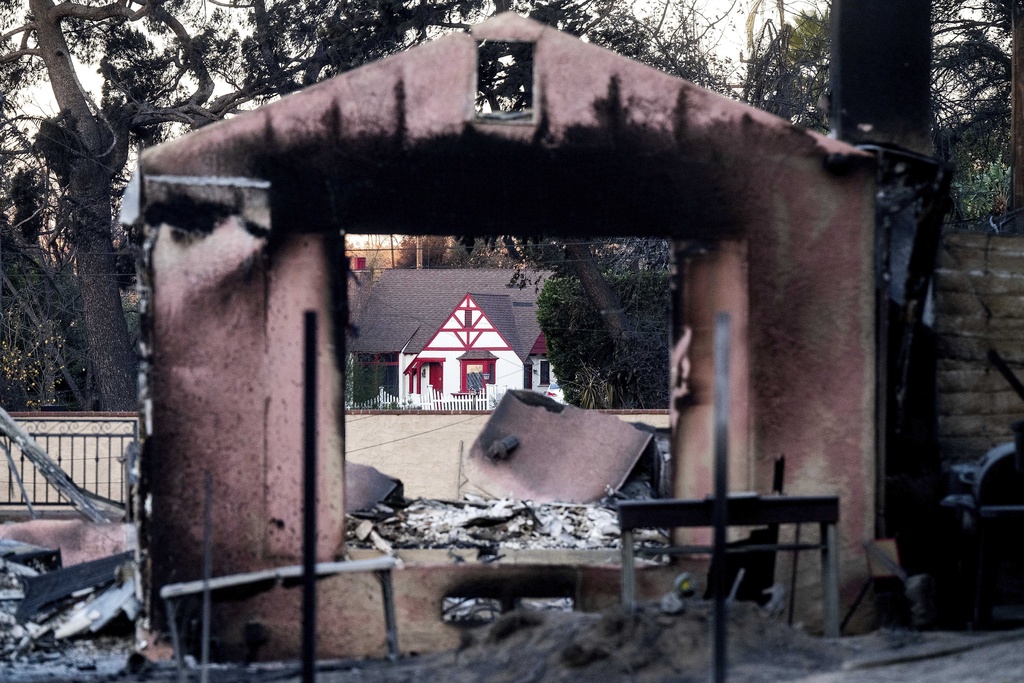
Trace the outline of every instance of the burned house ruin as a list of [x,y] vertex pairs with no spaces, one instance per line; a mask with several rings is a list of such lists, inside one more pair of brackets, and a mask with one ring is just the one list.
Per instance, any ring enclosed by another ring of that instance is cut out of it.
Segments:
[[[841,601],[848,605],[865,579],[862,541],[874,537],[878,515],[877,412],[887,390],[877,383],[876,157],[510,13],[482,24],[353,71],[145,152],[140,165],[141,214],[148,236],[144,267],[144,439],[136,493],[148,628],[160,632],[167,627],[158,596],[162,585],[200,578],[204,473],[212,475],[214,576],[294,564],[301,555],[303,310],[319,313],[317,558],[328,562],[344,555],[345,438],[342,399],[348,278],[342,250],[342,232],[445,234],[469,224],[478,234],[633,235],[669,237],[675,254],[673,327],[677,343],[691,329],[689,394],[672,400],[671,495],[701,499],[712,492],[712,336],[716,312],[731,313],[729,490],[770,493],[775,459],[785,455],[789,494],[838,495]],[[393,574],[401,650],[422,652],[455,646],[459,634],[439,624],[443,596],[497,582],[531,592],[539,582],[572,593],[584,610],[618,600],[618,566],[578,566],[568,561],[542,565],[424,563]],[[385,646],[378,592],[370,577],[347,575],[321,579],[319,641],[322,656],[381,654]],[[299,592],[280,589],[215,607],[213,627],[226,653],[245,651],[247,624],[259,623],[267,639],[261,657],[298,653]],[[528,44],[533,52],[532,107],[506,116],[478,113],[473,105],[480,44],[488,41]],[[640,594],[659,594],[658,569],[638,572]]]

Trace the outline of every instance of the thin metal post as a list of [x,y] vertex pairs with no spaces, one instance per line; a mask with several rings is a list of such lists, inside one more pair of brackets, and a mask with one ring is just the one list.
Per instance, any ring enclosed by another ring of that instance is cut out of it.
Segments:
[[1011,4],[1011,139],[1012,159],[1012,193],[1010,208],[1015,211],[1024,208],[1024,7],[1019,0],[1013,0]]
[[208,469],[204,477],[204,511],[203,566],[202,623],[201,661],[201,670],[200,677],[201,683],[208,683],[209,677],[211,603],[210,581],[212,574],[212,477]]
[[28,509],[31,518],[35,520],[37,516],[34,509],[30,498],[25,488],[19,472],[11,454],[10,449],[7,444],[0,442],[0,446],[5,452],[11,474],[16,481],[21,492],[24,501]]
[[822,523],[820,532],[823,536],[821,556],[822,564],[823,596],[824,606],[823,613],[823,628],[825,637],[836,638],[840,637],[839,602],[838,575],[838,547],[835,523]]
[[400,654],[394,605],[394,600],[391,569],[375,572],[381,585],[385,620],[387,649],[389,658],[393,663],[397,663]]
[[316,641],[316,575],[315,571],[317,522],[316,497],[317,488],[316,473],[317,463],[316,440],[317,415],[316,411],[317,393],[317,312],[307,310],[304,314],[304,410],[303,427],[304,485],[303,508],[303,590],[302,625],[303,683],[312,683],[315,679]]
[[725,683],[727,675],[727,600],[726,533],[728,522],[728,436],[730,396],[729,389],[730,315],[721,311],[716,317],[714,340],[715,385],[714,390],[714,472],[715,494],[713,510],[714,537],[712,562],[714,590],[712,680],[716,683]]
[[623,529],[621,536],[621,597],[622,605],[631,613],[635,612],[636,606],[636,584],[633,531],[629,529]]
[[[791,571],[789,600],[788,613],[788,625],[792,627],[794,617],[798,567],[799,557],[799,550],[794,549],[793,555]],[[794,545],[800,546],[801,525],[798,522],[795,529]]]
[[186,678],[181,639],[179,633],[176,611],[176,604],[175,600],[165,599],[165,606],[169,627],[171,632],[173,652],[177,670],[179,683],[185,683]]

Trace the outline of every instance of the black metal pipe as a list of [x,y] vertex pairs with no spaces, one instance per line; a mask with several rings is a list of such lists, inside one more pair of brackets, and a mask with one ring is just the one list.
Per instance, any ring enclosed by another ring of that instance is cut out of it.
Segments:
[[316,645],[316,577],[315,573],[317,521],[316,498],[317,487],[316,476],[317,463],[316,440],[317,416],[316,412],[317,394],[317,312],[307,310],[304,314],[304,386],[303,449],[304,464],[303,481],[303,589],[302,624],[303,682],[312,683],[315,679]]
[[206,470],[204,476],[204,498],[203,573],[204,584],[202,602],[202,632],[201,655],[201,683],[209,683],[209,664],[212,610],[210,584],[212,573],[212,476],[209,470]]
[[713,657],[712,664],[713,680],[717,683],[725,683],[727,675],[727,626],[728,622],[726,599],[727,595],[726,536],[728,521],[728,436],[730,395],[729,388],[730,315],[726,313],[717,313],[714,340],[715,385],[714,390],[714,470],[715,500],[713,510],[714,538],[712,559],[714,596],[713,615]]

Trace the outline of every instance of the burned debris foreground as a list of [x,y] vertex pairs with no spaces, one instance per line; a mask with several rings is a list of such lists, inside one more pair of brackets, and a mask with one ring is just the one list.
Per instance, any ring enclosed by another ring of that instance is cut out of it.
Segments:
[[5,662],[26,661],[31,658],[46,658],[76,636],[105,633],[111,629],[122,634],[130,633],[141,608],[135,589],[134,553],[125,553],[62,568],[60,550],[0,539],[0,656]]

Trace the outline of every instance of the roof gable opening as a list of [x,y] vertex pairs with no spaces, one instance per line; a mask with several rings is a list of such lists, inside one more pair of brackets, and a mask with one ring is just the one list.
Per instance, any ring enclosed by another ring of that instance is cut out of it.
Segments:
[[477,42],[476,92],[474,100],[476,119],[488,122],[515,123],[532,123],[534,119],[534,52],[535,44],[531,42],[482,40]]

